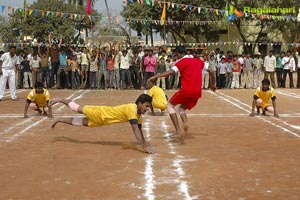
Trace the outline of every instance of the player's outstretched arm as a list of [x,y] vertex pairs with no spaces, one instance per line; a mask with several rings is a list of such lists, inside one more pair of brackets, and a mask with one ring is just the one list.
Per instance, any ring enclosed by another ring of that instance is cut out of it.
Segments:
[[151,85],[152,80],[153,80],[157,79],[155,78],[166,77],[175,73],[174,70],[171,69],[167,71],[160,74],[158,74],[149,78],[147,81],[148,86],[150,83]]
[[150,144],[151,143],[146,142],[141,128],[139,128],[138,124],[131,124],[133,131],[137,140],[142,147],[145,152],[150,154],[154,152]]

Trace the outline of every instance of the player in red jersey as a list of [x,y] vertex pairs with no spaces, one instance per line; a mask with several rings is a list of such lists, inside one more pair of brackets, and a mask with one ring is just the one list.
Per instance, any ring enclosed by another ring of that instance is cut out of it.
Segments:
[[[188,130],[187,118],[186,109],[192,109],[197,103],[202,94],[202,70],[204,66],[204,62],[199,58],[195,58],[191,55],[186,55],[186,47],[178,46],[175,51],[178,60],[172,68],[164,73],[158,74],[148,79],[148,83],[152,80],[161,77],[165,77],[173,74],[179,71],[181,79],[181,89],[174,94],[169,101],[167,107],[171,120],[176,130],[177,136],[183,140]],[[214,91],[216,90],[216,85],[215,76],[212,70],[208,69],[209,74],[212,82],[211,86],[211,90]],[[183,130],[180,129],[180,127],[175,109],[175,106],[179,104],[178,112],[181,118],[183,125]]]

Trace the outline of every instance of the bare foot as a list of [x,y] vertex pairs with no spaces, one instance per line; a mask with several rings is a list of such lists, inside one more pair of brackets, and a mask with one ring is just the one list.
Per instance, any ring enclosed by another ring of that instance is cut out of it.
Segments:
[[188,131],[188,127],[189,128],[187,123],[186,123],[184,124],[183,125],[184,133],[184,137],[185,137]]

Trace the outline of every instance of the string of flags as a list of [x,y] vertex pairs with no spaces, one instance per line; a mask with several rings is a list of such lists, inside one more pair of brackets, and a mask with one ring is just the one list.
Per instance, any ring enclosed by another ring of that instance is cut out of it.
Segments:
[[37,16],[39,15],[45,17],[53,17],[68,18],[76,20],[76,19],[80,20],[87,18],[94,21],[96,17],[97,18],[100,18],[100,20],[105,21],[111,20],[109,21],[114,22],[116,22],[117,23],[121,21],[119,16],[107,17],[109,16],[102,16],[92,15],[73,13],[65,12],[53,11],[41,10],[37,9],[25,8],[21,8],[3,5],[2,4],[1,9],[2,13],[6,12],[10,13],[14,14],[12,13],[18,12],[23,14],[24,12],[28,15],[32,15]]
[[[185,21],[178,21],[168,20],[164,21],[153,19],[141,19],[135,18],[127,19],[123,19],[119,16],[107,17],[109,16],[101,16],[81,14],[64,12],[43,10],[27,8],[18,8],[10,6],[2,5],[1,9],[2,13],[7,11],[9,13],[13,13],[18,12],[36,16],[38,15],[46,17],[53,17],[68,18],[76,20],[77,19],[83,19],[87,18],[91,20],[95,20],[95,18],[100,18],[101,21],[109,21],[109,20],[113,23],[119,23],[123,22],[130,23],[137,23],[144,24],[151,23],[157,25],[163,25],[167,24],[172,25],[199,25],[216,24],[220,25],[224,23],[223,21],[205,21],[201,20]],[[220,9],[199,7],[191,5],[179,4],[178,3],[166,2],[167,6],[173,8],[180,8],[184,10],[188,9],[191,11],[197,10],[199,14],[203,9],[205,13],[214,13],[218,15],[224,15],[228,17],[228,21],[232,21],[238,17],[245,17],[253,19],[261,19],[281,21],[289,21],[300,22],[300,12],[298,17],[296,16],[278,16],[265,14],[245,13],[239,12],[236,8],[230,7],[229,11]],[[152,0],[151,6],[156,2],[162,6],[163,2],[160,0]],[[22,22],[23,19],[13,18],[14,22]],[[139,0],[138,3],[145,3],[150,0]],[[1,19],[0,24],[6,21]],[[8,22],[7,18],[6,22]]]
[[[248,18],[256,20],[263,19],[273,20],[284,21],[291,21],[300,22],[300,13],[299,11],[298,16],[286,15],[285,16],[281,15],[280,16],[269,14],[263,14],[253,13],[249,12],[245,13],[239,10],[238,8],[231,5],[226,4],[226,5],[225,9],[219,9],[210,7],[206,7],[196,6],[191,4],[173,3],[175,2],[166,1],[166,4],[168,8],[175,9],[180,9],[184,11],[189,10],[187,11],[193,12],[197,11],[198,15],[202,12],[206,14],[211,13],[209,14],[214,14],[218,16],[222,16],[227,18],[229,22],[237,18]],[[149,6],[154,6],[156,2],[162,8],[164,4],[164,0],[123,0],[123,3],[134,3],[145,4]]]

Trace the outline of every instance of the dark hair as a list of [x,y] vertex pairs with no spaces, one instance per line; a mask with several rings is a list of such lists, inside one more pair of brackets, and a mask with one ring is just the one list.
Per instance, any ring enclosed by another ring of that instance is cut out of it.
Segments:
[[44,87],[42,82],[38,81],[37,83],[36,81],[35,88],[35,89],[39,88],[43,88]]
[[187,52],[186,48],[183,46],[177,46],[175,50],[175,52],[182,54],[186,54]]
[[270,85],[270,83],[269,79],[263,79],[262,81],[262,85]]
[[135,103],[137,106],[140,101],[142,104],[146,102],[151,103],[152,103],[152,97],[147,94],[141,94],[137,99]]

